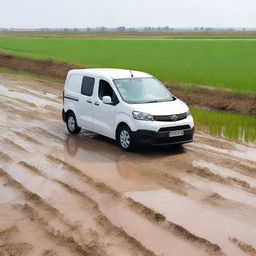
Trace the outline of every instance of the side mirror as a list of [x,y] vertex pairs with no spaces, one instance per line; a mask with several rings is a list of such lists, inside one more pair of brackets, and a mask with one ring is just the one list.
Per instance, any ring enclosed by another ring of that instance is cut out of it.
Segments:
[[102,100],[104,104],[112,104],[113,103],[111,97],[109,96],[103,96]]

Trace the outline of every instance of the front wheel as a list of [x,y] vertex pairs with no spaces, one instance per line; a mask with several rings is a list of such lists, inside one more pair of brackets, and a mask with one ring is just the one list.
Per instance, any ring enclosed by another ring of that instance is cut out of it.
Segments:
[[125,151],[130,151],[134,150],[136,143],[135,144],[134,134],[133,136],[132,132],[129,127],[125,125],[125,126],[120,127],[118,131],[117,138],[120,148]]
[[67,117],[67,127],[68,131],[72,134],[77,134],[79,133],[81,129],[77,124],[76,118],[74,114],[75,113],[69,113]]

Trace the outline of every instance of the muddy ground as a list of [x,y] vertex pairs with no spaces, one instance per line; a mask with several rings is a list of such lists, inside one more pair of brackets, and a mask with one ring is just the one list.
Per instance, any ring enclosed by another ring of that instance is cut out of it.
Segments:
[[[173,94],[187,103],[189,106],[198,107],[235,113],[239,113],[256,115],[256,95],[243,95],[235,94],[230,91],[220,91],[219,88],[201,85],[196,85],[173,82],[164,82]],[[17,71],[23,71],[38,75],[46,76],[60,79],[64,81],[69,70],[75,68],[82,68],[77,66],[65,63],[59,63],[52,60],[35,60],[27,58],[21,58],[5,54],[0,54],[0,67],[2,67]],[[188,87],[193,89],[187,90]]]
[[63,84],[36,80],[19,76],[0,74],[0,142],[0,255],[31,256],[111,255],[115,256],[136,255],[192,256],[209,255],[256,255],[256,147],[233,143],[196,132],[194,142],[179,148],[141,148],[137,153],[126,153],[121,151],[113,141],[83,130],[80,135],[74,136],[69,135],[61,118]]

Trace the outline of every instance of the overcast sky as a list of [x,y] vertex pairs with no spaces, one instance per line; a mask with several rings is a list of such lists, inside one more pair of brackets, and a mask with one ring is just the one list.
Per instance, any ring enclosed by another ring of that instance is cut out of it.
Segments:
[[89,0],[0,0],[0,27],[31,28],[47,27],[54,28],[92,27],[103,26],[109,27],[126,26],[130,27],[151,26],[190,27],[256,27],[256,0]]

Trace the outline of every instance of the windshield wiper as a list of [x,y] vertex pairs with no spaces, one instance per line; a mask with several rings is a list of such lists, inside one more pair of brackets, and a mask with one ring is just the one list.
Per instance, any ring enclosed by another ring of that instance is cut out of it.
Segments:
[[171,100],[155,100],[144,102],[147,103],[156,103],[161,102],[174,101],[170,99]]
[[146,103],[152,103],[161,102],[157,100],[154,100],[145,102]]

